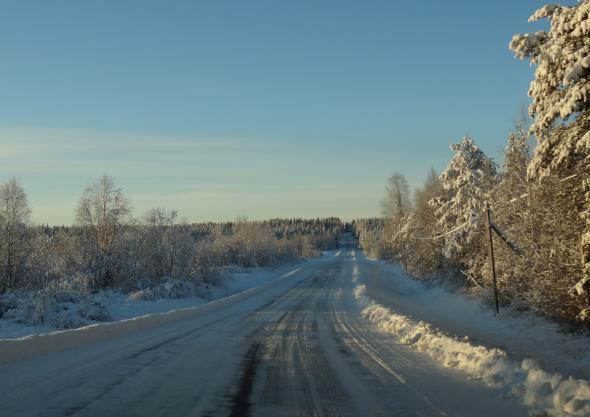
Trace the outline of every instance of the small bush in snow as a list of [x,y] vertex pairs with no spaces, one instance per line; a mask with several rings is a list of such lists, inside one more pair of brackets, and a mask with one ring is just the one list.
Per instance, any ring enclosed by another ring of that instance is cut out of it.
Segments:
[[48,285],[48,289],[52,289],[56,291],[75,292],[79,293],[86,294],[90,293],[93,286],[93,278],[90,274],[82,272],[76,272],[70,276],[66,275],[61,279],[57,281],[52,282]]
[[195,285],[191,281],[169,278],[164,280],[155,286],[150,288],[144,288],[134,292],[130,293],[129,298],[133,300],[140,300],[151,301],[159,299],[170,299],[183,298],[193,296],[197,293]]
[[29,325],[37,325],[44,324],[60,329],[75,328],[98,322],[110,321],[111,317],[106,308],[103,304],[91,296],[74,292],[45,290],[37,292],[26,292],[6,294],[0,298],[0,309],[2,309],[2,318]]

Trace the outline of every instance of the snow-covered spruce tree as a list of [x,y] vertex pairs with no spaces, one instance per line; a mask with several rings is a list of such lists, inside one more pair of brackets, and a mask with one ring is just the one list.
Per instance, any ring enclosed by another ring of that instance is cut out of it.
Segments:
[[444,237],[443,255],[458,268],[467,268],[470,272],[479,274],[481,266],[476,261],[482,262],[485,258],[484,250],[481,245],[484,227],[484,221],[483,214],[486,200],[493,185],[496,180],[497,171],[494,162],[484,154],[469,136],[465,136],[461,142],[450,147],[455,153],[441,177],[443,192],[442,196],[433,199],[429,202],[435,210],[435,215],[443,232],[449,234]]
[[[519,122],[514,131],[509,134],[508,143],[504,151],[504,158],[498,184],[493,191],[491,199],[492,203],[494,220],[506,233],[508,237],[520,246],[528,244],[532,237],[533,219],[530,207],[531,200],[529,183],[527,177],[527,169],[530,160],[529,137],[528,131],[523,122]],[[512,299],[525,297],[524,293],[532,289],[530,271],[531,265],[506,245],[498,240],[496,247],[496,266],[499,285],[503,294]],[[530,255],[526,260],[531,260]]]
[[530,136],[528,134],[522,123],[519,123],[514,131],[509,134],[508,141],[504,151],[504,160],[502,164],[502,169],[497,187],[495,193],[499,201],[504,201],[519,198],[528,192],[527,168],[531,159],[529,145],[528,141]]
[[590,38],[590,0],[584,0],[573,6],[547,5],[535,12],[529,20],[534,21],[546,18],[550,23],[550,30],[533,33],[515,35],[510,43],[510,47],[520,59],[530,59],[532,64],[536,64],[535,77],[530,86],[529,93],[533,100],[529,110],[534,119],[531,130],[536,136],[539,143],[529,167],[529,175],[534,178],[541,178],[550,174],[565,176],[577,173],[579,186],[572,198],[580,198],[579,215],[586,221],[586,228],[580,239],[583,274],[572,289],[572,294],[584,297],[585,306],[581,306],[579,318],[586,320],[590,319],[590,241]]

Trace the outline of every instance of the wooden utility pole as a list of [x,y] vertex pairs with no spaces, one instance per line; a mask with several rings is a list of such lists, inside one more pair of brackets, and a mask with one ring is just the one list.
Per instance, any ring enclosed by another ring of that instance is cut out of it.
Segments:
[[492,234],[493,228],[493,224],[491,218],[491,211],[490,206],[488,202],[486,202],[486,208],[485,206],[486,216],[486,224],[488,232],[489,242],[489,247],[490,267],[492,279],[493,289],[493,294],[495,306],[495,313],[499,315],[499,303],[497,285],[497,280],[496,276],[495,263]]

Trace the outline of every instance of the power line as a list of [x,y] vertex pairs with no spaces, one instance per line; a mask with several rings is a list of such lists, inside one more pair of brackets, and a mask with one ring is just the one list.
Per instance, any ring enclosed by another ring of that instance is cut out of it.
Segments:
[[431,237],[426,237],[428,238],[422,237],[410,236],[410,238],[421,240],[435,240],[449,235],[453,233],[458,231],[467,226],[471,223],[471,221],[467,221],[449,231],[440,235],[435,236]]
[[[517,197],[512,198],[511,200],[508,200],[508,203],[516,202],[518,200],[528,196],[529,194],[530,193],[525,193]],[[574,174],[557,181],[561,183],[562,183],[574,178],[578,176],[580,174]]]

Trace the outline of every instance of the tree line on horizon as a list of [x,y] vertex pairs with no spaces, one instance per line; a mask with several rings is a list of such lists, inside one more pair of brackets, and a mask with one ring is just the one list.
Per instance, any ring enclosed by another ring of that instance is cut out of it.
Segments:
[[85,189],[77,206],[75,223],[71,226],[47,226],[31,224],[29,207],[25,191],[17,179],[12,178],[0,184],[0,295],[10,291],[33,290],[71,291],[85,293],[107,288],[132,291],[141,286],[157,285],[162,279],[175,278],[194,282],[213,282],[220,267],[231,265],[250,267],[272,266],[279,263],[317,256],[321,250],[334,249],[344,225],[338,218],[249,220],[243,217],[231,222],[188,223],[180,220],[177,212],[157,207],[147,211],[141,218],[133,218],[129,201],[110,176],[105,175]]
[[[584,0],[573,6],[548,5],[535,12],[529,20],[548,19],[550,30],[514,35],[509,47],[519,59],[528,59],[536,66],[534,79],[529,88],[531,124],[521,121],[510,134],[504,152],[504,162],[499,168],[468,135],[452,147],[454,155],[440,176],[431,170],[422,186],[411,194],[405,177],[397,172],[389,178],[383,203],[383,218],[358,220],[354,226],[362,246],[370,256],[398,261],[412,276],[459,282],[485,297],[489,296],[490,281],[488,239],[486,223],[486,204],[490,204],[492,220],[518,248],[518,252],[503,242],[497,235],[493,236],[501,302],[518,308],[531,309],[567,321],[590,323],[590,0]],[[537,140],[533,150],[528,147],[531,137]]]

